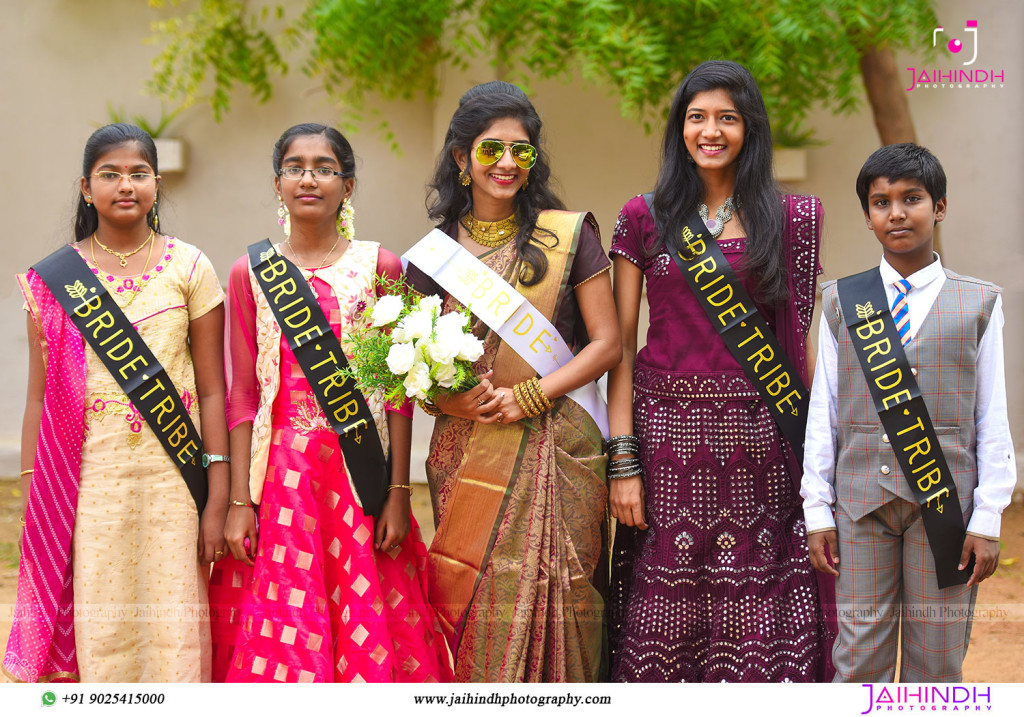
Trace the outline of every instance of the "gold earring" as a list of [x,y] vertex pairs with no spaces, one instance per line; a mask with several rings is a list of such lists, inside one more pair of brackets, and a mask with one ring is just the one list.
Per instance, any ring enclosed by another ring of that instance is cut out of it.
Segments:
[[470,186],[472,180],[465,168],[460,174],[460,184],[465,187]]
[[528,174],[527,176],[524,180],[523,184],[521,185],[521,189],[524,190],[528,187],[529,179]]

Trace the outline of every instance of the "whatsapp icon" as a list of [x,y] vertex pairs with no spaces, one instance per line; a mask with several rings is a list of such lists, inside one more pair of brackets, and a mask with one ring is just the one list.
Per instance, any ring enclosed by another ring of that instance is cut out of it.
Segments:
[[52,692],[48,691],[43,693],[42,698],[42,705],[47,706],[51,706],[55,704],[57,699],[56,695]]

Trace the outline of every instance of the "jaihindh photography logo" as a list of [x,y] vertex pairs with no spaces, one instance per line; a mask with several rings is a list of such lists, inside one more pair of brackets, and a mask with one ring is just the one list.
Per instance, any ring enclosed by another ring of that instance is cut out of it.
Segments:
[[940,47],[943,66],[934,68],[906,67],[910,74],[910,85],[904,89],[910,91],[917,89],[995,89],[1004,87],[1005,79],[1005,72],[1004,68],[986,66],[982,63],[976,64],[979,58],[981,44],[978,20],[967,20],[962,31],[956,30],[948,30],[942,26],[934,28],[932,34],[932,47]]
[[984,713],[992,710],[991,686],[933,685],[908,686],[863,684],[867,699],[867,707],[859,714],[866,715],[881,712],[887,713],[924,711],[928,712],[959,713],[967,712]]

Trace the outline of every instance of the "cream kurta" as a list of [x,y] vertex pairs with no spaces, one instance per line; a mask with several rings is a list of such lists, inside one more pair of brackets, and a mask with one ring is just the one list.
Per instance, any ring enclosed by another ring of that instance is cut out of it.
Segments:
[[[196,507],[180,474],[143,418],[137,413],[95,353],[86,345],[87,377],[85,408],[86,438],[83,446],[79,496],[72,545],[75,609],[75,637],[82,682],[182,682],[210,680],[210,633],[208,617],[207,572],[197,561],[198,519]],[[223,293],[208,259],[195,247],[170,238],[157,266],[145,276],[123,279],[99,273],[101,279],[166,370],[198,428],[199,418],[194,372],[188,344],[189,323],[223,302]]]

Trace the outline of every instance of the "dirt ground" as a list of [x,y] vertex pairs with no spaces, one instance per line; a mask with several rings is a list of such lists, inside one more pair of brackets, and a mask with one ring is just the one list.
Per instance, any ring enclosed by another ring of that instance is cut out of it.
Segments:
[[[1002,524],[1002,541],[1001,564],[995,575],[980,587],[971,641],[964,667],[964,679],[968,682],[1024,682],[1024,506],[1015,502],[1005,511]],[[18,568],[21,501],[17,480],[0,480],[0,655],[6,644],[15,600]],[[426,487],[422,486],[414,493],[413,500],[415,514],[428,545],[434,533]]]

